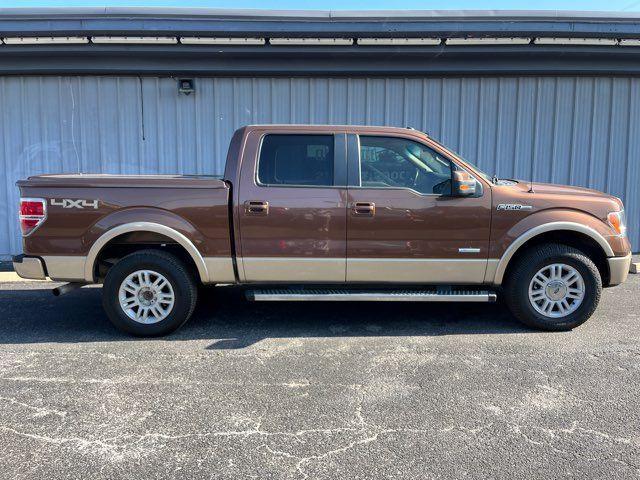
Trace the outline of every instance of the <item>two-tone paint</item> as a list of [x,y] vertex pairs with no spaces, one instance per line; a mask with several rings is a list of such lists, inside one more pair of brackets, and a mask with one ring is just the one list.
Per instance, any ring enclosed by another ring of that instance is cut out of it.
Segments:
[[[589,240],[605,260],[606,278],[610,286],[624,280],[630,259],[630,244],[607,224],[607,213],[622,209],[620,200],[602,193],[580,188],[534,184],[532,191],[528,183],[495,184],[462,159],[426,135],[416,130],[382,127],[265,125],[244,127],[235,132],[229,148],[224,180],[209,177],[163,176],[44,175],[17,182],[23,197],[45,198],[48,203],[48,218],[34,233],[24,238],[24,254],[42,260],[42,275],[61,280],[99,282],[95,263],[102,250],[118,238],[144,243],[145,238],[165,238],[188,252],[203,283],[315,283],[500,284],[519,248],[536,237],[551,232]],[[359,160],[358,135],[403,137],[426,145],[471,174],[480,184],[479,194],[472,197],[424,195],[407,188],[364,188],[355,173]],[[333,134],[335,145],[334,185],[327,187],[261,185],[257,178],[257,166],[261,143],[266,134]],[[97,208],[85,208],[76,201],[97,202]]]

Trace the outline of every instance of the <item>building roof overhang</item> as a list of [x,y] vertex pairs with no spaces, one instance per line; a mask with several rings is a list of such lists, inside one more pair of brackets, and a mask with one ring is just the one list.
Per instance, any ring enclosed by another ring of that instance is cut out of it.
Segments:
[[[248,75],[390,75],[394,76],[497,75],[640,75],[640,13],[533,11],[291,11],[158,8],[57,8],[23,9],[0,9],[0,74]],[[228,43],[230,39],[258,39],[262,42]],[[211,43],[211,39],[227,39],[227,43]],[[199,43],[189,39],[206,39]]]

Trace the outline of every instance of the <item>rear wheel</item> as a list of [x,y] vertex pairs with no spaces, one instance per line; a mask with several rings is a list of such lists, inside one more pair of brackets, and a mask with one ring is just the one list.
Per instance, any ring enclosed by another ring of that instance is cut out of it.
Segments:
[[602,289],[602,281],[597,267],[582,251],[562,244],[545,244],[531,248],[518,259],[511,270],[504,289],[506,303],[516,318],[526,325],[544,330],[557,331],[571,330],[585,322],[594,312],[599,302]]
[[167,334],[177,329],[189,319],[195,307],[197,296],[196,282],[183,263],[176,257],[168,253],[155,250],[144,250],[126,256],[109,269],[103,285],[103,305],[110,320],[118,328],[128,333],[139,336],[158,336]]

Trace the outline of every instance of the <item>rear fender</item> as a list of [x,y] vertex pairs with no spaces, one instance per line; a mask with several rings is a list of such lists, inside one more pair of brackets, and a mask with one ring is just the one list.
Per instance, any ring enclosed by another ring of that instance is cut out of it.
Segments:
[[204,242],[204,236],[190,223],[175,214],[164,210],[149,208],[135,208],[118,211],[101,219],[88,230],[83,240],[86,244],[91,246],[86,258],[84,268],[84,279],[88,282],[95,282],[94,275],[96,260],[100,252],[111,240],[125,233],[138,232],[151,232],[161,234],[170,238],[185,249],[196,265],[202,283],[208,283],[210,279],[206,263],[200,251],[197,246]]

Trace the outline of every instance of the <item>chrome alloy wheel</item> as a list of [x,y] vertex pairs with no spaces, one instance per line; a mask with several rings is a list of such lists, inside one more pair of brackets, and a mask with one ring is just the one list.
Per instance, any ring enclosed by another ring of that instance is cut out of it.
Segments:
[[169,281],[160,273],[150,270],[138,270],[127,276],[120,285],[119,292],[119,300],[120,306],[126,315],[134,321],[144,324],[151,324],[159,322],[166,318],[171,312],[174,306],[175,296],[173,288]]
[[562,318],[574,312],[581,304],[585,295],[585,287],[582,275],[572,266],[560,263],[555,263],[541,268],[533,277],[530,283],[528,293],[530,303],[537,312],[549,318]]

